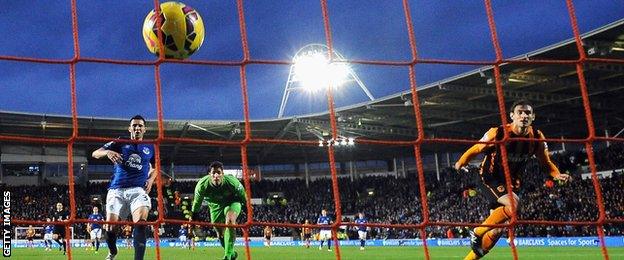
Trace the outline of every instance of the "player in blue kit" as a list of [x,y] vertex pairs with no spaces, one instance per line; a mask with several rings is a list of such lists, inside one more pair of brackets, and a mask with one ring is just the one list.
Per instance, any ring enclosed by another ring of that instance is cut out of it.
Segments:
[[[54,226],[50,224],[47,224],[44,228],[44,235],[45,251],[51,251],[51,248],[53,244],[52,241],[53,240]],[[50,218],[46,218],[46,222],[51,222],[51,220]]]
[[[186,248],[188,243],[188,237],[187,239],[188,234],[188,230],[185,224],[182,224],[179,230],[179,238],[181,245],[182,248]],[[188,245],[189,247],[191,246],[189,245]]]
[[[331,251],[331,243],[332,235],[331,228],[329,227],[324,227],[320,229],[320,235],[319,239],[321,242],[319,246],[319,250],[322,250],[323,243],[327,240],[328,251]],[[321,216],[317,219],[317,224],[322,225],[329,225],[333,223],[331,219],[328,215],[327,217],[327,212],[324,208],[321,212]]]
[[[151,207],[151,201],[148,195],[156,175],[154,167],[154,144],[132,143],[127,140],[141,141],[146,131],[145,119],[140,114],[131,118],[128,130],[131,137],[121,137],[106,144],[91,154],[96,159],[107,157],[114,165],[113,175],[106,198],[106,221],[112,221],[125,220],[130,213],[134,223],[145,222]],[[133,244],[135,249],[134,260],[143,260],[146,246],[146,225],[137,225],[133,231]],[[117,254],[116,241],[117,237],[113,225],[107,225],[106,231],[107,235],[106,241],[109,248],[109,254],[106,259],[113,260]]]
[[358,231],[358,236],[360,240],[360,250],[364,250],[365,248],[365,242],[366,240],[368,227],[367,227],[363,224],[367,224],[368,222],[363,213],[359,213],[357,218],[354,222],[359,225],[356,227]]
[[[101,225],[98,223],[87,223],[87,231],[88,231],[90,235],[90,239],[91,247],[95,247],[95,253],[97,254],[99,249],[101,236],[102,232]],[[99,210],[97,206],[94,206],[92,211],[93,213],[88,216],[88,220],[98,221],[102,221],[104,220],[103,216],[99,213]]]

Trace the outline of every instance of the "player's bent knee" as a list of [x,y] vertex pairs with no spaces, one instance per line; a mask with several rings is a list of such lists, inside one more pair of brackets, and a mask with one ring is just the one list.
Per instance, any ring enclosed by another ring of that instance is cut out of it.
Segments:
[[227,218],[231,218],[236,219],[239,213],[238,213],[235,211],[228,211],[226,214]]
[[145,221],[147,218],[149,212],[149,208],[145,206],[143,206],[134,210],[132,213],[133,222]]
[[492,236],[497,236],[503,233],[504,229],[502,228],[494,228],[496,229],[492,229],[491,232]]
[[226,224],[237,224],[236,221],[238,214],[236,212],[230,211],[226,213],[226,221],[225,219]]
[[[504,206],[504,210],[503,208],[505,214],[506,214],[508,218],[511,218],[513,216],[514,212],[514,211],[511,206]],[[516,209],[517,211],[517,208]]]

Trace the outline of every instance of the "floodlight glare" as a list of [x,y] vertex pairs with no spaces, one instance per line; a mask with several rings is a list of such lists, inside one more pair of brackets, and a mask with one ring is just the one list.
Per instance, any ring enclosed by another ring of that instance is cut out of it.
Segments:
[[310,95],[314,95],[330,88],[335,89],[348,87],[350,82],[355,82],[371,101],[375,99],[373,96],[343,56],[334,49],[331,50],[331,56],[328,46],[321,44],[310,44],[301,48],[294,56],[284,91],[282,97],[278,114],[278,118],[282,118],[287,103],[291,92],[304,90]]
[[349,67],[346,63],[334,62],[330,62],[326,52],[316,51],[311,51],[295,58],[294,61],[293,81],[298,82],[308,91],[313,92],[324,89],[328,87],[338,87],[345,82],[349,74]]

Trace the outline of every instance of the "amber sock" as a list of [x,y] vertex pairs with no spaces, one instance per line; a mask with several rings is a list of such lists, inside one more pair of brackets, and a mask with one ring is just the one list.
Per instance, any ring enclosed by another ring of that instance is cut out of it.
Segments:
[[[504,206],[500,206],[494,210],[482,224],[498,224],[502,223],[511,218],[511,210],[507,208],[509,207]],[[482,237],[487,232],[495,228],[496,227],[490,227],[480,226],[476,228],[475,227],[474,231],[477,236]]]
[[499,232],[495,230],[491,230],[484,235],[482,239],[482,248],[486,251],[488,251],[492,249],[502,235],[502,232]]

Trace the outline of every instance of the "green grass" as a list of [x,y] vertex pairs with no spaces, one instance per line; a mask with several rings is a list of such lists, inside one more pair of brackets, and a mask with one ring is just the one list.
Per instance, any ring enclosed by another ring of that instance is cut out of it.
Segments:
[[[579,247],[524,247],[518,249],[519,259],[539,259],[552,260],[575,259],[603,259],[600,248],[594,247],[583,248]],[[374,259],[424,259],[423,247],[367,247],[365,251],[360,251],[358,247],[340,247],[342,259],[355,259],[359,260]],[[284,247],[268,247],[255,248],[251,247],[251,253],[252,259],[282,260],[299,259],[335,259],[335,251],[329,252],[325,248],[320,252],[318,248]],[[224,251],[220,248],[199,248],[194,251],[177,248],[161,248],[161,259],[189,260],[194,259],[221,259]],[[68,259],[57,250],[47,252],[42,249],[12,249],[12,259],[55,260]],[[458,247],[430,247],[429,252],[431,259],[462,259],[469,249]],[[102,248],[97,256],[93,251],[87,251],[83,248],[73,248],[72,253],[73,259],[81,260],[104,259],[108,252],[107,248]],[[512,259],[511,250],[507,247],[496,247],[484,259]],[[624,259],[624,247],[607,248],[611,259]],[[133,259],[133,253],[131,249],[121,248],[117,260]],[[155,259],[155,248],[148,248],[145,259]],[[239,259],[245,259],[245,248],[236,248],[239,254]]]

